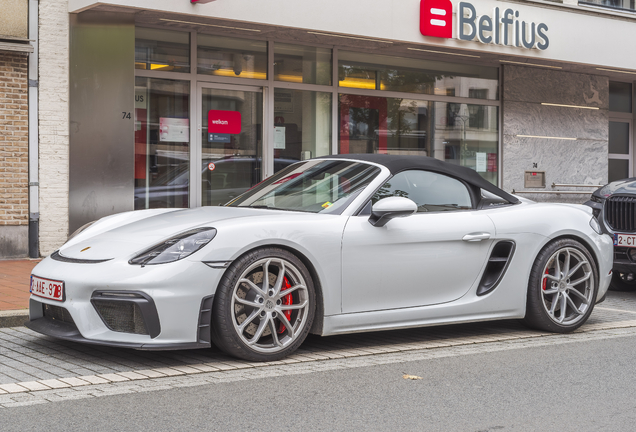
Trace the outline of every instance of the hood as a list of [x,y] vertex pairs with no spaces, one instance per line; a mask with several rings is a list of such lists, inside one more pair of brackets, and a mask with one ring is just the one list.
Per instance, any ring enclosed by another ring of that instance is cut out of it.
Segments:
[[636,195],[636,178],[629,178],[627,179],[621,180],[610,183],[595,191],[593,194],[594,195],[604,199],[612,195],[621,194]]
[[215,223],[227,219],[233,219],[247,217],[256,217],[278,213],[274,210],[249,208],[245,207],[202,207],[161,213],[139,220],[131,215],[131,222],[122,224],[115,228],[97,233],[91,236],[89,231],[87,237],[78,242],[70,242],[59,248],[59,252],[63,257],[91,260],[99,260],[117,258],[129,258],[150,247],[179,233],[198,227],[214,227]]

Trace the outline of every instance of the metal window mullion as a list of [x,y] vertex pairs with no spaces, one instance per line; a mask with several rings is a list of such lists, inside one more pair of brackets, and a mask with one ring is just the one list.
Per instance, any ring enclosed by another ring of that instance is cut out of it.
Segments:
[[190,116],[190,173],[189,196],[189,207],[201,207],[201,169],[196,168],[201,166],[201,148],[199,122],[201,117],[199,99],[199,92],[197,84],[197,35],[196,31],[190,31],[190,38]]
[[273,85],[274,81],[274,41],[267,41],[267,56],[268,60],[267,67],[267,80],[263,86],[263,137],[262,150],[263,154],[262,161],[262,180],[274,174],[274,150],[273,146],[274,138],[274,89]]
[[339,119],[338,113],[339,107],[338,85],[339,81],[338,76],[338,50],[335,46],[332,51],[332,135],[332,145],[331,154],[339,154]]

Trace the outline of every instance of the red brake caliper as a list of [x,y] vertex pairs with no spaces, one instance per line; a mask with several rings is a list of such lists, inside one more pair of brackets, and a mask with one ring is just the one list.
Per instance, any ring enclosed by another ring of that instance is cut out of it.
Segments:
[[[542,289],[545,290],[547,289],[547,282],[548,278],[544,278],[543,281],[542,285]],[[546,275],[549,274],[549,270],[547,268],[545,272]]]
[[[288,294],[282,298],[282,305],[292,305],[292,294]],[[291,286],[287,278],[285,276],[283,283],[283,285],[280,291],[284,291],[292,287]],[[288,311],[284,311],[284,314],[288,322],[291,320],[291,310],[286,310]],[[278,332],[279,334],[285,332],[285,326],[280,322]]]

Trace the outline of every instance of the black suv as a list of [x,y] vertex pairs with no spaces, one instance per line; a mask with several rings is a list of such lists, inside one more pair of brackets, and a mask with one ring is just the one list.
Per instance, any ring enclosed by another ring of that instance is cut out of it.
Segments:
[[603,231],[611,235],[614,239],[614,256],[613,275],[610,288],[617,291],[636,291],[636,177],[613,182],[606,185],[593,192],[590,200],[584,203],[593,209],[594,215],[599,222]]

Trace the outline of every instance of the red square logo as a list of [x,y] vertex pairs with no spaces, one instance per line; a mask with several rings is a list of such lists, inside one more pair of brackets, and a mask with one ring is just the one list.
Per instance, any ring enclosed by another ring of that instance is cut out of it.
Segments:
[[420,9],[420,30],[422,35],[443,38],[452,38],[452,19],[453,7],[450,0],[421,0]]
[[241,131],[241,113],[237,111],[213,110],[208,111],[208,133],[227,134],[239,134]]

